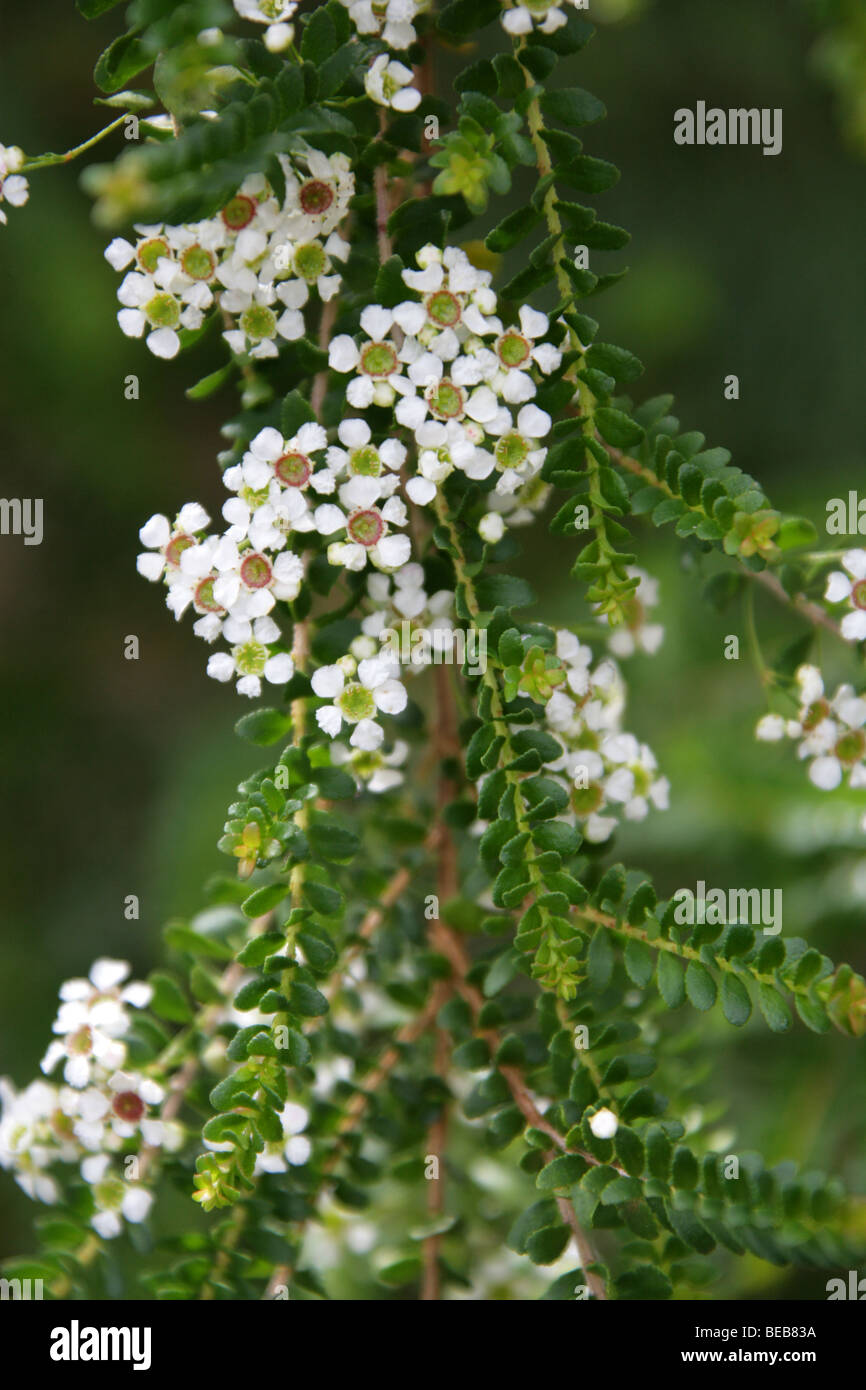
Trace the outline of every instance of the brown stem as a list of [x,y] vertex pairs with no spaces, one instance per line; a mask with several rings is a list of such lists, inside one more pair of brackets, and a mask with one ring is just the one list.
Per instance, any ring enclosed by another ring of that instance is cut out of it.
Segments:
[[[393,248],[387,225],[390,215],[387,166],[383,163],[376,166],[374,178],[377,241],[379,261],[382,266],[389,260],[393,252]],[[384,107],[380,112],[380,134],[384,134],[386,123]]]

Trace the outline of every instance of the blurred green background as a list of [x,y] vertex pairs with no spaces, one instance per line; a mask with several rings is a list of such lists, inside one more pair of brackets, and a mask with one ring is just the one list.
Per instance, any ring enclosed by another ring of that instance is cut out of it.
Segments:
[[[219,424],[234,408],[230,390],[196,405],[184,400],[184,389],[220,363],[217,342],[170,363],[158,362],[116,328],[116,277],[102,258],[107,237],[92,227],[77,165],[32,174],[30,203],[0,229],[2,272],[2,496],[45,498],[45,539],[39,548],[7,536],[0,541],[4,809],[0,943],[0,1071],[22,1085],[38,1071],[61,979],[83,972],[98,953],[129,957],[140,974],[157,962],[164,918],[196,909],[201,881],[223,866],[215,845],[236,781],[262,759],[230,734],[240,703],[232,690],[204,678],[206,652],[134,570],[138,528],[149,515],[197,498],[219,515]],[[841,130],[833,94],[817,77],[816,31],[802,6],[759,0],[662,0],[643,5],[596,0],[590,16],[614,18],[574,66],[574,79],[605,99],[610,119],[586,133],[586,150],[619,164],[623,182],[600,199],[600,215],[632,230],[627,280],[588,307],[602,322],[601,338],[633,348],[649,367],[635,398],[674,389],[682,423],[733,449],[735,462],[759,478],[780,510],[809,514],[822,532],[826,501],[862,480],[862,328],[866,311],[862,218],[864,165]],[[720,616],[700,600],[700,582],[672,535],[638,530],[641,563],[661,578],[666,642],[659,657],[632,659],[628,726],[651,744],[673,785],[671,810],[623,833],[616,854],[651,870],[661,893],[693,883],[784,888],[785,929],[865,972],[866,837],[856,827],[866,801],[812,790],[788,746],[755,745],[751,730],[764,705],[737,608]],[[866,1193],[866,1069],[858,1046],[837,1036],[770,1035],[759,1020],[737,1035],[716,1017],[683,1020],[711,1045],[702,1096],[728,1105],[722,1124],[740,1146],[825,1167]],[[97,128],[106,112],[92,105],[92,63],[117,29],[117,14],[87,25],[66,0],[43,0],[4,15],[0,139],[32,153],[70,148]],[[673,111],[702,99],[714,105],[784,108],[784,153],[768,159],[758,149],[682,148],[673,144]],[[541,533],[528,540],[524,568],[542,595],[548,621],[577,618],[566,547],[557,570]],[[728,1297],[803,1297],[823,1288],[824,1279],[744,1262]],[[6,1177],[0,1181],[0,1256],[31,1247],[32,1206]],[[784,611],[761,597],[757,616],[769,658],[801,630]],[[821,653],[833,678],[852,678],[854,659],[839,645]],[[733,632],[742,638],[739,663],[722,659],[723,638]],[[740,378],[740,400],[725,401],[722,381],[731,372]],[[124,896],[140,897],[140,921],[124,920]],[[124,400],[126,374],[140,377],[140,400]],[[124,637],[139,636],[140,660],[124,660]],[[116,134],[98,159],[124,144]]]

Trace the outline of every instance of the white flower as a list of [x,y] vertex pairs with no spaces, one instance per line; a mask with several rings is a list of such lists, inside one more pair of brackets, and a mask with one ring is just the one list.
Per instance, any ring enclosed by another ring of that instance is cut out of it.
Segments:
[[13,207],[21,207],[29,200],[29,187],[28,180],[18,172],[24,161],[23,151],[17,146],[0,146],[0,223],[5,225],[8,220],[2,206],[4,202]]
[[760,741],[775,742],[785,737],[785,721],[780,715],[769,713],[759,720],[755,730],[755,737]]
[[589,1126],[593,1134],[599,1139],[612,1139],[616,1134],[618,1127],[618,1120],[614,1112],[605,1107],[595,1112],[589,1119]]
[[44,1081],[31,1082],[20,1094],[6,1078],[0,1078],[0,1102],[2,1106],[0,1117],[0,1166],[13,1172],[17,1183],[30,1198],[51,1205],[60,1199],[60,1191],[55,1181],[45,1170],[56,1161],[73,1161],[78,1155],[78,1149],[66,1139],[59,1093],[56,1087]]
[[797,757],[809,760],[808,775],[811,782],[821,790],[830,791],[840,786],[847,775],[849,787],[856,789],[866,786],[866,700],[848,684],[840,684],[831,700],[826,698],[822,674],[817,667],[807,664],[798,668],[795,678],[800,692],[800,707],[797,719],[783,720],[779,715],[767,715],[757,724],[756,737],[764,741],[776,741],[784,737],[798,740]]
[[235,676],[239,677],[236,686],[238,693],[254,698],[261,694],[261,677],[273,684],[286,684],[295,672],[292,657],[287,653],[272,654],[269,645],[279,640],[280,630],[269,617],[257,617],[252,623],[244,619],[229,618],[223,626],[223,635],[235,644],[229,652],[218,652],[209,657],[206,674],[221,682],[227,682]]
[[840,626],[842,637],[852,642],[866,639],[866,550],[856,549],[845,552],[842,557],[842,565],[847,574],[836,570],[828,576],[825,597],[826,602],[835,604],[847,600],[852,606],[853,611],[845,615]]
[[576,9],[586,10],[588,0],[549,0],[549,4],[542,0],[531,0],[527,3],[513,3],[509,1],[508,7],[503,10],[501,21],[503,27],[510,36],[521,36],[532,32],[534,27],[544,34],[552,34],[567,23],[567,15],[562,6],[573,5]]
[[156,581],[173,572],[180,572],[184,553],[196,545],[195,537],[209,525],[210,517],[198,503],[187,503],[178,513],[173,526],[163,514],[154,514],[139,531],[139,539],[149,549],[137,557],[136,567],[139,573],[152,582]]
[[297,0],[233,0],[234,8],[241,17],[253,22],[269,25],[279,21],[283,21],[291,19],[297,9]]
[[393,49],[402,50],[407,48],[416,40],[416,32],[412,23],[417,13],[425,8],[425,4],[410,0],[367,0],[340,0],[347,10],[359,34],[368,35],[380,34],[386,45]]
[[278,600],[290,601],[297,597],[303,578],[303,562],[292,552],[282,552],[272,558],[263,551],[248,549],[240,550],[229,538],[224,538],[213,555],[213,563],[219,573],[213,584],[213,601],[237,620],[250,620],[266,616]]
[[129,963],[101,958],[94,963],[88,980],[76,979],[65,982],[60,991],[61,1005],[52,1029],[59,1039],[50,1045],[41,1063],[43,1072],[50,1073],[60,1060],[65,1059],[64,1076],[69,1086],[84,1088],[94,1075],[121,1067],[127,1051],[119,1038],[128,1028],[128,1016],[124,1004],[145,1008],[153,993],[149,985],[135,982],[120,988],[130,971]]
[[383,752],[381,748],[374,750],[352,749],[339,742],[331,743],[331,759],[335,766],[341,766],[353,776],[359,786],[375,794],[380,794],[394,789],[403,784],[404,774],[398,770],[408,758],[409,747],[406,742],[397,739],[391,752]]
[[264,41],[269,51],[276,53],[282,51],[292,43],[294,36],[294,26],[287,21],[291,20],[297,10],[298,0],[233,0],[234,8],[241,17],[253,22],[267,25]]
[[370,751],[377,749],[384,739],[384,732],[376,720],[376,713],[399,714],[407,705],[406,689],[395,677],[396,665],[382,656],[361,661],[349,681],[341,664],[319,667],[310,678],[313,690],[318,697],[332,702],[316,710],[316,718],[320,728],[333,739],[339,735],[344,722],[353,728],[350,743],[352,747]]
[[146,1219],[154,1198],[144,1187],[128,1183],[112,1168],[109,1155],[99,1154],[84,1159],[81,1165],[81,1177],[90,1186],[96,1211],[91,1220],[91,1225],[103,1239],[112,1239],[119,1235],[122,1229],[122,1218],[131,1223],[140,1223]]
[[479,535],[487,544],[497,544],[502,538],[505,531],[505,524],[501,514],[494,512],[487,512],[480,520],[477,527]]
[[392,60],[386,55],[380,55],[374,61],[365,76],[364,83],[366,93],[374,102],[401,112],[414,111],[421,101],[421,93],[411,86],[413,79],[412,70],[397,60]]

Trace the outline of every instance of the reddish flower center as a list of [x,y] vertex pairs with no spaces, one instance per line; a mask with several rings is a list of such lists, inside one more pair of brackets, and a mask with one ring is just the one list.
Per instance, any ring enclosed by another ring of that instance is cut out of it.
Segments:
[[174,567],[179,567],[180,557],[184,550],[195,544],[194,537],[184,533],[180,533],[171,537],[165,549],[165,557],[168,564]]
[[194,606],[197,611],[205,613],[221,613],[225,610],[215,601],[213,590],[215,576],[209,576],[199,582],[194,595]]
[[145,1111],[145,1106],[139,1095],[133,1091],[119,1092],[113,1100],[112,1108],[115,1114],[125,1123],[136,1124],[141,1118]]
[[334,200],[334,192],[330,185],[321,180],[311,179],[302,185],[299,191],[299,199],[303,212],[309,215],[320,215],[326,212],[331,206]]
[[255,553],[243,557],[240,567],[241,579],[247,588],[256,589],[267,587],[272,577],[272,568],[269,561],[263,554]]
[[866,609],[866,578],[858,581],[853,585],[851,593],[851,599],[854,606],[860,609]]
[[277,460],[274,466],[274,470],[277,477],[284,485],[294,487],[303,487],[310,478],[312,471],[312,464],[306,456],[299,452],[289,452]]
[[347,531],[351,540],[367,548],[374,546],[381,538],[384,532],[384,523],[380,513],[376,509],[358,510],[348,518]]

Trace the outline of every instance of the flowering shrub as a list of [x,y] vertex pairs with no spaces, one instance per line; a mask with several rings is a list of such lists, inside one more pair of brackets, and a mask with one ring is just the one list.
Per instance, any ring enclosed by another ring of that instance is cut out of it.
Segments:
[[[658,583],[637,559],[644,523],[672,527],[697,564],[718,560],[711,597],[761,587],[849,645],[863,640],[864,551],[811,552],[811,523],[776,511],[756,481],[674,416],[672,397],[631,398],[643,367],[630,350],[604,341],[586,305],[619,276],[589,270],[586,253],[619,251],[629,236],[572,196],[602,193],[618,174],[574,133],[604,117],[602,102],[560,75],[593,35],[579,4],[291,2],[137,0],[129,28],[98,60],[95,80],[117,108],[141,112],[141,139],[85,176],[118,285],[118,331],[160,358],[192,357],[204,333],[221,334],[226,364],[187,391],[198,400],[236,382],[241,401],[223,430],[221,519],[178,490],[141,528],[137,568],[209,649],[205,670],[240,707],[237,734],[268,752],[228,806],[220,846],[229,868],[195,918],[166,927],[169,967],[130,985],[125,963],[103,958],[65,986],[39,1081],[1,1090],[0,1163],[49,1214],[37,1265],[56,1298],[99,1291],[110,1241],[131,1238],[140,1252],[133,1298],[242,1298],[322,1296],[333,1264],[363,1256],[380,1289],[486,1298],[505,1280],[511,1297],[687,1298],[711,1276],[711,1255],[833,1267],[862,1257],[851,1200],[834,1177],[714,1147],[712,1126],[676,1084],[683,1037],[667,1014],[684,1003],[743,1028],[756,1010],[768,1028],[866,1033],[866,981],[811,943],[749,919],[684,921],[643,870],[616,861],[617,828],[663,816],[677,791],[641,736],[641,708],[626,709],[628,661],[664,647]],[[755,748],[791,737],[817,788],[866,786],[866,701],[847,682],[828,700],[820,670],[804,658],[766,681],[774,707],[757,722]],[[520,571],[521,535],[544,526],[570,588],[568,624],[526,615],[536,598]],[[0,146],[0,203],[19,208],[28,197],[28,172],[62,160]],[[456,110],[436,90],[437,54],[455,49],[495,25],[495,57],[469,57],[455,79]],[[183,1242],[159,1231],[160,1198],[179,1189],[195,1204]],[[486,212],[516,181],[528,196],[504,217]],[[478,214],[487,216],[483,247],[460,232]],[[155,63],[155,92],[126,86]],[[499,259],[515,250],[520,268],[503,283]],[[114,6],[81,0],[88,17]]]

